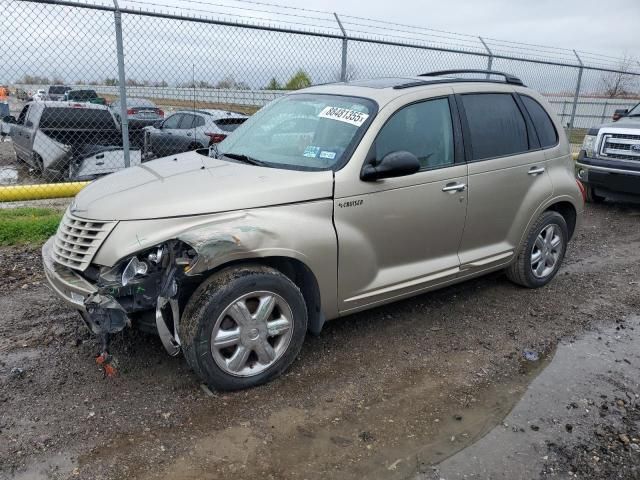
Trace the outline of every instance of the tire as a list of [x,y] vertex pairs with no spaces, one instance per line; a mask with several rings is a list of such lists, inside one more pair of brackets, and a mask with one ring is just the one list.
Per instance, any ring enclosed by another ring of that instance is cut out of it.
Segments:
[[[506,270],[507,277],[516,284],[529,288],[539,288],[549,283],[557,273],[566,252],[567,243],[569,238],[567,225],[563,216],[557,212],[551,211],[545,211],[531,227],[518,252],[516,259]],[[556,239],[560,240],[558,244],[554,246]],[[548,244],[546,240],[551,233]],[[536,263],[535,258],[540,259]],[[536,255],[539,251],[540,256]]]
[[583,184],[585,188],[586,198],[587,203],[599,204],[603,203],[605,201],[605,197],[599,195],[595,193],[595,188],[592,186],[585,184]]
[[[275,269],[258,265],[247,265],[227,268],[212,275],[199,286],[189,299],[180,324],[180,336],[185,357],[192,370],[210,387],[217,390],[238,390],[261,385],[281,375],[293,363],[301,348],[307,331],[307,308],[300,289],[287,277]],[[264,308],[262,316],[257,307]],[[217,339],[217,346],[213,341],[214,334]]]

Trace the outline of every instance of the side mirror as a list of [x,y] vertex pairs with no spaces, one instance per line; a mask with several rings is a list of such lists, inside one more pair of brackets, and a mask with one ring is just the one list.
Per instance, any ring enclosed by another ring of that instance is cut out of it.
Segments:
[[155,128],[160,129],[162,128],[163,120],[158,120],[160,121],[156,121],[153,125]]
[[13,124],[17,123],[16,119],[14,116],[10,115],[3,117],[2,121],[9,124]]
[[616,121],[625,116],[628,114],[628,109],[616,109],[612,117],[614,121]]
[[33,127],[33,122],[29,120],[29,122],[28,120],[25,125],[28,129],[29,128]]
[[381,179],[405,176],[413,174],[420,170],[420,164],[418,158],[413,154],[407,151],[396,151],[390,153],[383,157],[380,161],[367,164],[363,168],[360,177],[363,181],[375,181]]

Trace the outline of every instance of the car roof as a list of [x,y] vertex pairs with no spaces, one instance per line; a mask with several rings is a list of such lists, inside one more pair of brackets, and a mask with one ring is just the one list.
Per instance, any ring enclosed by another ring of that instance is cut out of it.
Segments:
[[66,108],[64,107],[91,109],[102,110],[106,110],[109,108],[107,106],[103,105],[87,103],[79,103],[76,101],[56,101],[46,100],[48,101],[36,102],[30,102],[32,103],[36,103],[39,105],[43,105],[50,108]]
[[211,117],[215,120],[226,118],[248,118],[248,115],[244,114],[240,112],[229,111],[220,109],[204,109],[188,110],[180,110],[173,112],[174,114],[181,113],[190,113],[201,114],[206,115]]
[[[518,78],[501,72],[492,72],[481,70],[462,70],[458,71],[447,71],[430,73],[414,76],[384,77],[343,82],[338,82],[314,86],[291,93],[315,93],[330,94],[369,98],[375,101],[381,106],[402,95],[408,90],[421,89],[428,90],[451,84],[470,83],[476,85],[491,85],[500,84],[504,86],[520,87],[524,86]],[[504,76],[504,81],[485,78],[462,78],[454,76],[460,73],[486,74]]]

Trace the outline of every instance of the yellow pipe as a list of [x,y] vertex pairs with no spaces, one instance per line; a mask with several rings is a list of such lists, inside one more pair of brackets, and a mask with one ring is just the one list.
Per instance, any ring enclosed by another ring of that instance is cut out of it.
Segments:
[[45,184],[23,185],[4,186],[0,188],[0,202],[19,201],[42,199],[47,199],[73,197],[91,182],[66,182],[68,183]]
[[577,153],[572,153],[572,157],[575,162],[578,158],[579,154]]

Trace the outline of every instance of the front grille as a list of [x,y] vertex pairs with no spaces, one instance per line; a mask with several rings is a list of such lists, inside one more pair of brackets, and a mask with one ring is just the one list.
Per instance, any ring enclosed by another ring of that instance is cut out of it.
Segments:
[[67,210],[62,219],[55,238],[53,249],[53,257],[56,262],[72,269],[83,271],[88,267],[98,249],[104,240],[114,227],[117,222],[103,222],[87,220],[74,216]]
[[604,133],[600,153],[602,157],[625,160],[640,161],[640,135],[611,133]]

